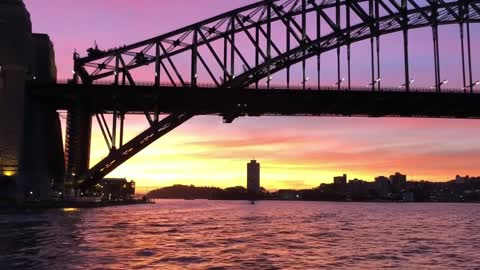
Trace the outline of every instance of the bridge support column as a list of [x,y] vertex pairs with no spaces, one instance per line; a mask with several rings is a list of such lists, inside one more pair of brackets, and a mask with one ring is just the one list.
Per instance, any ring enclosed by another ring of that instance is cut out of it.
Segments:
[[16,201],[22,203],[24,193],[21,185],[20,158],[23,141],[25,98],[26,100],[25,85],[31,65],[30,60],[30,54],[32,43],[32,35],[30,17],[22,1],[0,1],[0,113],[0,184],[2,187],[0,191],[0,204],[5,201],[10,202]]
[[76,185],[76,181],[78,177],[89,170],[91,134],[92,124],[91,115],[86,104],[79,100],[68,112],[66,127],[65,150],[65,158],[67,165],[65,187],[67,194],[72,195],[74,194],[74,189]]
[[466,20],[467,20],[466,26],[467,34],[467,44],[468,56],[469,76],[470,92],[473,93],[473,88],[472,61],[471,41],[470,21],[470,16],[469,9],[470,11],[470,6],[467,6]]
[[21,152],[19,170],[21,171],[19,182],[23,188],[27,200],[38,200],[45,201],[50,200],[53,196],[57,197],[59,192],[63,192],[63,186],[65,167],[60,119],[56,110],[47,104],[42,104],[30,98],[26,102],[24,136]]
[[23,140],[24,119],[25,87],[25,71],[26,70],[3,64],[0,74],[0,182],[3,188],[8,190],[4,192],[0,192],[0,203],[2,200],[11,201],[23,202],[24,194],[20,179],[20,156]]

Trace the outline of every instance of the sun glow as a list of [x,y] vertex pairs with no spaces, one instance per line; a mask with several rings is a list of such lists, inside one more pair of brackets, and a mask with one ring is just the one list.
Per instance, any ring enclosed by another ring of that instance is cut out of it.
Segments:
[[[246,184],[246,162],[255,157],[261,164],[261,185],[270,190],[296,188],[310,188],[318,186],[322,183],[330,183],[334,177],[346,173],[350,179],[357,178],[371,182],[377,176],[383,175],[387,176],[397,171],[408,175],[409,179],[446,181],[458,174],[480,174],[474,163],[466,163],[464,159],[473,160],[480,160],[480,149],[471,149],[471,145],[475,145],[476,141],[473,137],[460,141],[452,142],[450,131],[444,128],[446,120],[376,119],[351,119],[337,118],[315,119],[309,118],[294,120],[274,118],[239,118],[231,125],[221,125],[221,119],[214,117],[197,117],[163,137],[111,173],[108,177],[124,177],[137,182],[137,189],[148,189],[179,184],[202,186],[216,186],[222,188]],[[94,124],[92,135],[91,162],[92,166],[109,154],[99,127]],[[128,141],[145,129],[145,121],[142,117],[128,116],[128,123],[124,141]],[[480,129],[466,120],[450,121],[449,125],[466,134],[478,134]],[[433,131],[436,135],[438,143],[434,144],[427,143]],[[321,123],[324,129],[310,128]],[[401,138],[394,134],[406,134]],[[374,139],[377,143],[371,144]]]

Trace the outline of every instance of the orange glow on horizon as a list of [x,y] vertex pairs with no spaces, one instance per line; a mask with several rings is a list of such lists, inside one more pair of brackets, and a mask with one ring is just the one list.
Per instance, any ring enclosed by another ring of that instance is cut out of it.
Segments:
[[[388,176],[397,172],[407,174],[408,179],[444,181],[452,179],[458,174],[480,175],[480,171],[476,165],[480,160],[480,146],[475,148],[472,134],[479,134],[480,130],[466,121],[457,120],[401,119],[315,118],[242,118],[230,125],[222,124],[220,118],[199,116],[160,139],[111,173],[108,177],[125,177],[136,182],[137,190],[168,186],[175,184],[226,187],[246,185],[246,164],[254,157],[261,163],[261,185],[269,190],[310,188],[318,186],[322,183],[331,183],[334,176],[346,173],[349,179],[356,178],[369,181],[380,175]],[[92,133],[91,166],[107,155],[107,146],[95,121]],[[140,133],[146,126],[144,119],[137,116],[127,118],[125,142]],[[457,134],[457,130],[471,134],[472,139],[457,141],[450,140],[451,134]],[[444,129],[448,120],[448,125],[455,128],[451,131]],[[319,122],[327,128],[318,128]]]

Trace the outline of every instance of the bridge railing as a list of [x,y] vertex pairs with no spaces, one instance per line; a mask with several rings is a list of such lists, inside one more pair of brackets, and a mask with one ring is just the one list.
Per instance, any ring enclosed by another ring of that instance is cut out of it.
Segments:
[[[291,86],[287,89],[286,86],[279,84],[270,86],[259,84],[258,87],[254,85],[249,86],[247,89],[256,90],[285,90],[308,91],[339,91],[338,86],[328,85],[321,85],[319,90],[318,86],[308,85],[303,90],[303,85]],[[441,93],[470,93],[464,89],[458,88],[442,88]],[[405,92],[405,88],[401,87],[391,87],[388,86],[380,88],[382,92]],[[410,92],[421,92],[432,93],[436,92],[435,88],[425,88],[420,87],[416,88],[410,88]],[[197,83],[196,89],[197,88],[213,89],[218,88],[215,84],[207,83]],[[155,87],[155,83],[148,81],[136,82],[135,86],[146,87]],[[99,80],[93,82],[93,85],[102,85],[106,86],[115,85],[113,81]],[[370,86],[352,86],[351,91],[372,91]],[[161,82],[158,87],[173,87],[177,86],[169,82]],[[69,80],[57,80],[57,84],[70,84]],[[341,91],[348,91],[347,87],[341,87]],[[190,83],[186,81],[187,87],[190,87]],[[479,89],[476,93],[474,90],[473,94],[480,93]],[[129,87],[129,84],[125,85]]]

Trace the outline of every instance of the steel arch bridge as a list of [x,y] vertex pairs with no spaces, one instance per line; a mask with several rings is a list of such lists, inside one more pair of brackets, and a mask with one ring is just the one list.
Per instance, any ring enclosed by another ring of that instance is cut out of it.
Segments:
[[[113,86],[123,87],[136,86],[147,76],[153,81],[152,87],[163,88],[195,89],[207,85],[227,91],[249,88],[273,88],[272,75],[285,70],[286,85],[281,88],[291,89],[291,69],[296,65],[301,66],[301,89],[307,90],[307,60],[316,59],[317,87],[321,91],[321,57],[326,52],[336,50],[337,62],[337,77],[336,90],[348,91],[355,90],[351,83],[351,45],[366,40],[370,40],[371,91],[383,91],[380,79],[381,69],[380,60],[381,36],[397,32],[403,33],[404,72],[402,92],[412,92],[409,68],[409,30],[430,26],[432,30],[432,41],[434,68],[434,91],[441,94],[442,86],[438,31],[439,26],[449,24],[459,25],[459,40],[461,47],[463,92],[473,95],[475,83],[472,77],[472,53],[470,24],[480,22],[480,0],[387,0],[264,0],[145,41],[104,51],[96,46],[88,50],[88,56],[84,57],[74,53],[74,77],[71,83],[89,85],[111,81]],[[123,143],[124,115],[129,112],[121,109],[108,111],[114,114],[110,128],[103,114],[107,111],[96,111],[95,115],[110,151],[109,155],[90,169],[78,165],[75,149],[83,148],[90,141],[79,139],[78,123],[86,120],[73,110],[69,111],[67,126],[66,151],[69,175],[74,177],[80,186],[85,187],[97,182],[123,163],[159,138],[193,117],[196,113],[181,111],[174,112],[160,120],[161,108],[143,110],[150,127],[127,143]],[[342,86],[341,66],[345,61],[341,56],[342,49],[347,51],[346,63],[347,73],[346,86]],[[232,121],[237,115],[224,115],[226,121]],[[266,86],[260,86],[263,81]]]

